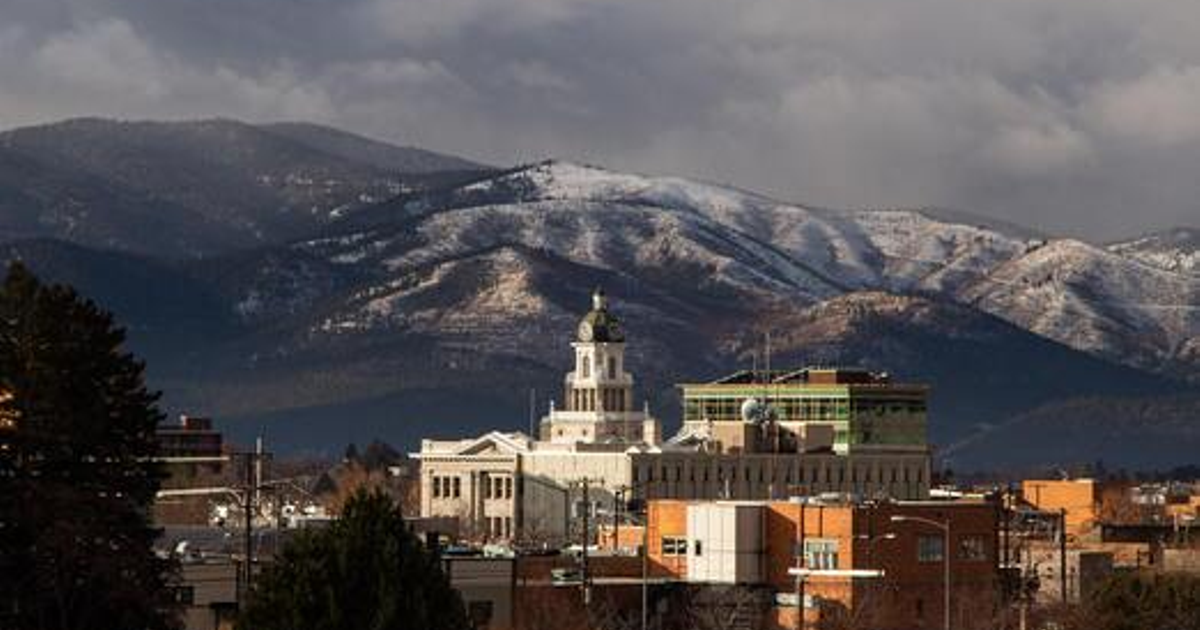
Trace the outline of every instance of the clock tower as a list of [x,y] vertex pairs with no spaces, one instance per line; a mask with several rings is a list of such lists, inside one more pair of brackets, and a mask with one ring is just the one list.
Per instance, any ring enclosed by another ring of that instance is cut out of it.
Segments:
[[571,344],[575,354],[574,370],[565,375],[563,409],[551,411],[542,423],[542,439],[558,442],[593,442],[608,441],[658,443],[658,422],[641,411],[634,411],[633,376],[625,370],[625,336],[619,320],[611,313],[603,290],[597,288],[592,295],[592,308],[581,320],[576,329],[575,341]]

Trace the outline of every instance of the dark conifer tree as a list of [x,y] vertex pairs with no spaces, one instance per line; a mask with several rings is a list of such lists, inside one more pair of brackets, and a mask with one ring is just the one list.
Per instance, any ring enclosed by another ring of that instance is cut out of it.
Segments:
[[161,467],[152,460],[156,447],[154,431],[161,418],[154,395],[145,388],[143,364],[123,350],[124,334],[108,314],[67,287],[42,285],[23,265],[13,263],[0,290],[0,542],[0,627],[19,629],[152,629],[173,627],[175,618],[170,601],[170,563],[155,557],[151,547],[156,534],[148,514],[162,475]]
[[306,531],[292,541],[258,579],[248,606],[237,622],[240,630],[309,630],[345,628],[368,630],[464,630],[470,627],[458,592],[452,589],[436,558],[425,550],[404,523],[398,506],[383,493],[361,490],[347,501],[340,518],[326,529]]

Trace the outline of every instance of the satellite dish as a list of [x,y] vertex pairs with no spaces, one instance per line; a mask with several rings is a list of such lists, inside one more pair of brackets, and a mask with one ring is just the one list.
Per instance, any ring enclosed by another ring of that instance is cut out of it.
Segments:
[[743,401],[740,411],[743,422],[757,423],[762,420],[763,410],[763,405],[755,398],[748,398]]
[[777,418],[777,412],[775,408],[755,398],[746,398],[741,405],[741,416],[744,422],[758,424],[774,422]]

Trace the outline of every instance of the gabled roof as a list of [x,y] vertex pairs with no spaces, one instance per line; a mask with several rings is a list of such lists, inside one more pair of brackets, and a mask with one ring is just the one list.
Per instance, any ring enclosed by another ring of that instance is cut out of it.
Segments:
[[522,433],[518,432],[507,433],[496,431],[492,431],[462,445],[462,446],[454,451],[454,455],[469,455],[482,454],[489,451],[507,454],[529,453],[530,438]]

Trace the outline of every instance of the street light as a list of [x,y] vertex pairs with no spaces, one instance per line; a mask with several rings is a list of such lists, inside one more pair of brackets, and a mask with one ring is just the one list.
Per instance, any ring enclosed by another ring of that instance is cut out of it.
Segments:
[[857,540],[863,540],[867,541],[867,555],[868,565],[874,565],[873,553],[876,545],[885,540],[895,540],[899,536],[894,532],[887,532],[879,535],[872,536],[868,534],[861,534],[853,536]]
[[889,518],[892,523],[913,522],[928,525],[940,529],[943,534],[943,587],[944,593],[943,630],[951,630],[951,581],[950,558],[951,550],[950,521],[940,521],[914,516],[894,515]]
[[[894,532],[886,532],[878,535],[858,534],[853,536],[854,540],[865,541],[866,548],[867,568],[876,568],[875,549],[878,544],[884,541],[892,541],[897,539],[898,535]],[[883,588],[882,582],[885,578],[883,567],[878,567],[880,573],[878,581],[872,583],[859,607],[866,611],[870,606],[874,606],[873,599],[877,596],[879,589]]]
[[[644,515],[641,552],[642,558],[641,599],[641,630],[648,630],[648,598],[649,562],[649,545],[650,503],[649,499],[650,481],[621,486],[616,491],[623,499],[628,498],[633,491],[641,489],[646,491],[646,496],[642,499]],[[619,547],[620,539],[614,541],[614,545]]]

